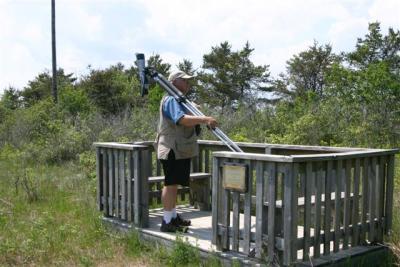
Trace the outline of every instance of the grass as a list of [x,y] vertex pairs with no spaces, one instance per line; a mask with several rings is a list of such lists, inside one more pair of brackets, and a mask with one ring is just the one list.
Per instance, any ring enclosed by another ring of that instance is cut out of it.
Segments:
[[101,222],[101,213],[97,211],[95,196],[96,180],[87,178],[76,164],[70,163],[60,166],[37,166],[26,168],[21,167],[11,162],[0,161],[0,227],[0,266],[167,266],[184,265],[220,266],[213,258],[206,262],[201,261],[196,249],[189,246],[182,240],[178,240],[172,251],[166,251],[163,247],[139,240],[137,233],[133,232],[129,235],[125,235],[106,228]]

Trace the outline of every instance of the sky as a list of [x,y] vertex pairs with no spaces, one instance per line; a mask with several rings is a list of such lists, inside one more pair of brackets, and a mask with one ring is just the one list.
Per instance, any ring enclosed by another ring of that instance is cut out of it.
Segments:
[[[173,65],[172,70],[176,70],[176,65],[184,59],[192,60],[195,68],[201,67],[203,55],[209,53],[212,47],[218,46],[221,42],[228,41],[235,51],[241,49],[247,41],[254,50],[251,58],[256,65],[269,65],[273,77],[285,71],[286,63],[293,55],[305,50],[316,41],[320,44],[332,44],[334,52],[353,51],[358,37],[364,37],[368,30],[368,23],[377,21],[381,23],[382,30],[385,35],[389,27],[400,30],[400,0],[275,0],[142,0],[56,0],[57,66],[79,78],[88,73],[89,69],[102,69],[119,62],[130,68],[134,63],[136,52],[143,52],[148,57],[155,54],[160,54],[163,60]],[[21,90],[40,73],[51,70],[51,0],[0,0],[0,93],[11,86]]]

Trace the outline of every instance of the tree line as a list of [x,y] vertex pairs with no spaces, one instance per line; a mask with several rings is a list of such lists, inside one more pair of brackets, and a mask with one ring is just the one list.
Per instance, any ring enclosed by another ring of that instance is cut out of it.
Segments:
[[[286,70],[276,77],[271,76],[268,65],[257,65],[252,62],[251,57],[254,50],[247,41],[241,49],[234,51],[227,40],[213,47],[210,52],[204,55],[201,67],[195,70],[192,62],[186,58],[176,67],[196,77],[189,97],[199,104],[208,112],[222,119],[222,126],[239,141],[270,142],[297,144],[362,146],[377,147],[399,147],[400,124],[400,31],[389,27],[388,33],[382,33],[379,22],[370,23],[366,35],[357,39],[353,51],[334,53],[331,44],[320,44],[316,41],[309,48],[291,57],[286,63]],[[51,75],[47,72],[40,73],[21,90],[11,87],[5,89],[0,101],[0,146],[10,145],[17,146],[22,145],[11,136],[10,130],[17,127],[19,119],[35,110],[39,112],[42,109],[55,114],[46,114],[49,121],[59,121],[70,126],[78,132],[82,130],[78,122],[86,121],[89,128],[89,118],[101,118],[109,124],[118,117],[144,124],[143,117],[152,116],[154,122],[158,114],[159,102],[164,92],[156,85],[152,85],[149,95],[144,98],[140,97],[137,70],[136,66],[126,67],[119,63],[104,69],[93,69],[89,67],[89,73],[78,79],[71,73],[65,73],[63,69],[57,69],[58,104],[51,104]],[[165,76],[169,75],[172,66],[156,54],[148,58],[147,66],[152,66]],[[135,138],[130,132],[112,136],[119,138]],[[42,127],[47,128],[49,123],[38,126],[38,135],[42,135]],[[101,137],[99,132],[89,140]],[[153,124],[146,131],[151,135]],[[32,119],[43,121],[34,114]],[[145,112],[147,116],[135,116]],[[21,135],[22,139],[32,139]]]

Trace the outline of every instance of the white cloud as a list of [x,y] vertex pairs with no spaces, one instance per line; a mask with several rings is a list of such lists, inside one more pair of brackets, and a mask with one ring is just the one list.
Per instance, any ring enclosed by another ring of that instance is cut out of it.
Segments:
[[[33,79],[32,74],[41,72],[45,70],[45,68],[39,64],[38,65],[36,59],[27,45],[25,44],[15,42],[13,43],[1,43],[0,49],[12,49],[12,53],[2,53],[1,58],[0,75],[0,83],[3,89],[6,87],[12,86],[21,88],[26,85],[27,81]],[[6,64],[2,63],[6,62]]]
[[385,28],[392,27],[399,29],[400,27],[400,1],[396,0],[376,0],[371,6],[368,11],[371,21],[380,21],[381,23]]
[[[244,0],[202,0],[168,0],[117,0],[57,0],[57,43],[58,65],[68,72],[74,72],[78,76],[86,71],[89,64],[95,68],[102,67],[121,62],[129,66],[134,60],[134,52],[144,52],[148,56],[154,53],[160,54],[164,60],[174,66],[184,58],[192,60],[196,68],[201,65],[203,55],[210,52],[211,47],[228,40],[234,50],[241,49],[247,40],[255,50],[252,58],[256,64],[269,64],[274,75],[285,70],[285,62],[295,54],[306,49],[316,40],[321,44],[331,43],[337,52],[354,48],[357,37],[363,37],[367,30],[368,22],[379,20],[385,28],[389,26],[400,28],[400,0],[328,0],[324,1],[316,0],[296,1],[292,0],[270,1]],[[9,85],[23,87],[40,72],[51,67],[50,4],[48,0],[0,0],[0,90]]]
[[12,86],[20,88],[26,85],[28,80],[32,79],[34,75],[46,69],[46,65],[43,64],[46,58],[43,51],[51,46],[42,43],[44,37],[43,30],[36,20],[27,18],[23,11],[20,17],[16,15],[15,9],[4,1],[0,3],[0,30],[0,93],[7,87]]
[[[68,35],[68,37],[73,37],[77,39],[83,39],[91,41],[100,41],[102,36],[103,22],[102,15],[92,10],[90,5],[88,5],[88,1],[76,1],[61,1],[56,7],[57,14],[56,15],[58,31]],[[95,5],[94,3],[91,5]]]
[[332,45],[333,45],[335,51],[339,52],[340,51],[349,51],[354,48],[358,37],[362,37],[367,31],[368,20],[364,18],[357,18],[349,17],[343,20],[338,21],[331,26],[328,34]]
[[[352,18],[349,8],[339,1],[278,1],[274,2],[260,1],[214,1],[210,0],[198,1],[185,1],[184,5],[180,0],[158,1],[139,1],[146,11],[147,15],[145,26],[147,32],[151,32],[153,36],[172,47],[182,48],[181,50],[175,49],[174,53],[179,53],[184,57],[190,58],[200,65],[202,55],[209,52],[211,47],[217,45],[221,42],[227,40],[233,45],[233,49],[241,49],[247,40],[255,50],[254,55],[255,62],[262,64],[270,64],[274,73],[283,71],[285,63],[295,52],[300,52],[299,47],[306,49],[315,39],[321,42],[336,43],[340,44],[340,40],[347,31],[348,22],[353,19],[358,22],[358,18]],[[330,36],[328,33],[330,29],[328,23],[334,24]],[[356,6],[360,5],[366,1],[353,1]]]

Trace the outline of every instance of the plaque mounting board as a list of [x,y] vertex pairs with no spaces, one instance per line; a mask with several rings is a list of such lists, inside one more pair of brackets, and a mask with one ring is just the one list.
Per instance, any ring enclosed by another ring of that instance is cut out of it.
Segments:
[[227,162],[223,164],[222,177],[223,175],[223,188],[225,189],[237,191],[241,192],[245,192],[247,191],[248,181],[248,166],[247,164],[239,163]]

